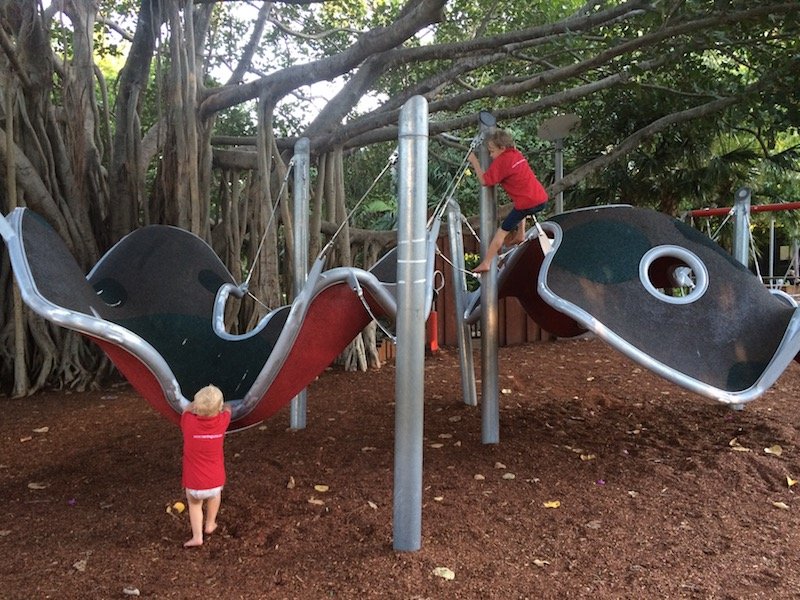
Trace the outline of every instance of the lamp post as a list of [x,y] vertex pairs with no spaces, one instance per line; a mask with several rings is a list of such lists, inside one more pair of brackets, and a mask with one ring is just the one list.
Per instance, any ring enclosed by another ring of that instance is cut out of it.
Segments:
[[[558,183],[563,177],[563,140],[571,131],[580,124],[580,119],[576,114],[569,113],[567,114],[554,116],[544,121],[538,128],[537,135],[542,139],[554,142],[554,156],[555,176],[554,183]],[[563,213],[563,191],[559,191],[556,197],[555,204],[555,214]]]

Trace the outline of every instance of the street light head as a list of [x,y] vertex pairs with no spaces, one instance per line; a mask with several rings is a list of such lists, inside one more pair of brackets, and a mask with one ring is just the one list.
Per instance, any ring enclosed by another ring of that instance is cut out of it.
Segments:
[[544,121],[539,127],[536,134],[542,139],[549,141],[553,141],[564,138],[576,127],[580,124],[580,119],[576,114],[568,113],[570,114],[558,115],[550,118]]
[[479,113],[479,121],[481,125],[488,127],[496,127],[496,118],[489,111],[481,110]]

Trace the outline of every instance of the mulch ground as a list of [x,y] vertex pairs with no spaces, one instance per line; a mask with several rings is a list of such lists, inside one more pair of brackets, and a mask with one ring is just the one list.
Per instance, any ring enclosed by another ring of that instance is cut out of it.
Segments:
[[793,364],[763,397],[739,412],[686,391],[649,373],[597,340],[564,340],[500,349],[501,443],[481,443],[481,409],[462,404],[457,352],[448,348],[426,359],[422,550],[395,553],[392,541],[395,370],[392,363],[366,374],[327,370],[309,389],[307,429],[289,431],[288,411],[226,439],[228,477],[218,531],[198,550],[181,547],[189,535],[188,517],[173,507],[180,500],[180,430],[159,416],[124,383],[93,393],[52,392],[22,399],[3,398],[0,431],[0,587],[1,598],[317,598],[489,599],[636,598],[795,599],[800,589],[800,504],[794,479],[800,479],[800,365]]

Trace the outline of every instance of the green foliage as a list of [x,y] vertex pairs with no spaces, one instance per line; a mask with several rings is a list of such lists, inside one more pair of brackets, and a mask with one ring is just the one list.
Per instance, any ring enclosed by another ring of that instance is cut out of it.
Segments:
[[235,106],[220,113],[218,113],[215,125],[215,133],[219,135],[235,136],[246,137],[255,135],[257,131],[257,122],[255,114],[256,109],[254,101],[249,103]]
[[345,191],[349,210],[355,207],[356,203],[363,202],[353,217],[352,224],[358,227],[379,230],[389,230],[396,227],[397,217],[397,206],[396,183],[394,179],[394,168],[390,164],[390,158],[395,149],[394,144],[382,144],[362,149],[349,155],[345,161]]
[[[470,271],[476,267],[481,262],[480,255],[476,253],[465,253],[464,258],[465,266],[465,270]],[[467,291],[476,291],[480,286],[479,278],[468,272],[466,277]]]

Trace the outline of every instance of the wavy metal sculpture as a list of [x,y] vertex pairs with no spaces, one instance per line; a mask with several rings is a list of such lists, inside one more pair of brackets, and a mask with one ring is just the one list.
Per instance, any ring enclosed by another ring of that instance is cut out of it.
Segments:
[[[545,329],[561,337],[571,337],[591,331],[620,352],[658,374],[690,390],[728,404],[741,405],[762,395],[778,378],[800,351],[800,308],[786,293],[767,290],[757,278],[713,241],[683,222],[652,210],[616,205],[579,210],[561,214],[541,224],[553,240],[552,250],[545,255],[536,239],[535,232],[507,258],[498,276],[499,296],[516,296],[529,315]],[[481,311],[478,297],[474,297],[465,317],[470,323],[477,320]]]
[[[222,315],[227,297],[239,289],[229,271],[205,242],[189,232],[169,226],[147,226],[131,233],[110,249],[86,276],[56,232],[37,213],[18,207],[7,217],[2,229],[23,300],[35,312],[55,324],[78,331],[97,343],[131,384],[157,410],[175,423],[194,391],[213,381],[233,403],[232,430],[258,423],[278,411],[320,374],[376,315],[394,319],[397,314],[395,252],[387,253],[371,271],[340,267],[324,271],[324,259],[318,259],[310,271],[305,286],[291,305],[272,310],[252,330],[238,336],[225,332]],[[429,235],[428,283],[433,281],[433,259],[438,222]],[[432,304],[433,286],[429,283],[427,311]]]

